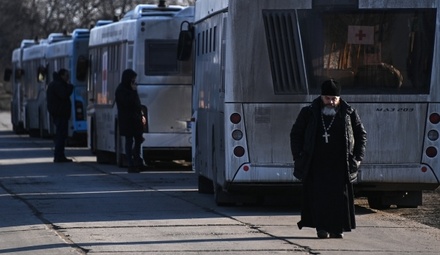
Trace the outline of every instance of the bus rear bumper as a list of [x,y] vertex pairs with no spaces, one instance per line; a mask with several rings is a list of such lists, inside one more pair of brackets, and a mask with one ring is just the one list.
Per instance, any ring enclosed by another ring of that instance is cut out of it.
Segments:
[[300,182],[295,178],[293,176],[293,164],[269,164],[265,165],[261,164],[255,164],[245,163],[239,167],[234,176],[229,176],[228,179],[235,183],[289,183]]
[[174,133],[170,134],[164,133],[144,133],[143,137],[145,140],[142,145],[143,155],[144,159],[183,159],[191,162],[191,133]]
[[158,148],[170,148],[187,147],[191,147],[191,134],[189,133],[145,133],[144,132],[143,137],[145,140],[142,145],[143,148],[148,149],[149,147]]
[[396,165],[380,165],[366,164],[361,166],[356,184],[366,190],[385,190],[389,189],[394,190],[429,190],[434,189],[440,185],[439,180],[433,169],[426,165],[420,164]]

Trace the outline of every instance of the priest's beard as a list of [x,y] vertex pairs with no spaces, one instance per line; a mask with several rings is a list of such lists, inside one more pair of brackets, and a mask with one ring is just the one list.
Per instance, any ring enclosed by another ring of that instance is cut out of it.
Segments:
[[328,116],[332,116],[336,115],[336,111],[337,112],[335,107],[329,106],[324,106],[322,109],[322,114]]

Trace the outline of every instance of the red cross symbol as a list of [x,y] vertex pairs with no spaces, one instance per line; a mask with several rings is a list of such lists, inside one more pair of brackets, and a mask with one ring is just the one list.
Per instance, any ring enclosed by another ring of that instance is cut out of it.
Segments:
[[363,34],[363,30],[358,30],[360,31],[356,34],[354,35],[358,37],[359,41],[362,41],[363,38],[367,36],[366,35],[364,32]]

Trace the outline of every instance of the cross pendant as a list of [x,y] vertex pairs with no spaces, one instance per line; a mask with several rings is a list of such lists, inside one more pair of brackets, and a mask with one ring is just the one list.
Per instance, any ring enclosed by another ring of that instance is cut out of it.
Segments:
[[325,142],[328,143],[328,139],[330,136],[327,132],[326,130],[324,134],[325,135],[321,135],[325,138]]

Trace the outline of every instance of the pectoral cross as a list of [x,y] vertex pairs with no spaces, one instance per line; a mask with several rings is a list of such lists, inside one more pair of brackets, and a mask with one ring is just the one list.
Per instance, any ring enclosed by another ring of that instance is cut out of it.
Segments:
[[325,138],[325,142],[328,143],[328,139],[330,136],[327,132],[326,130],[324,134],[324,135],[321,136]]

